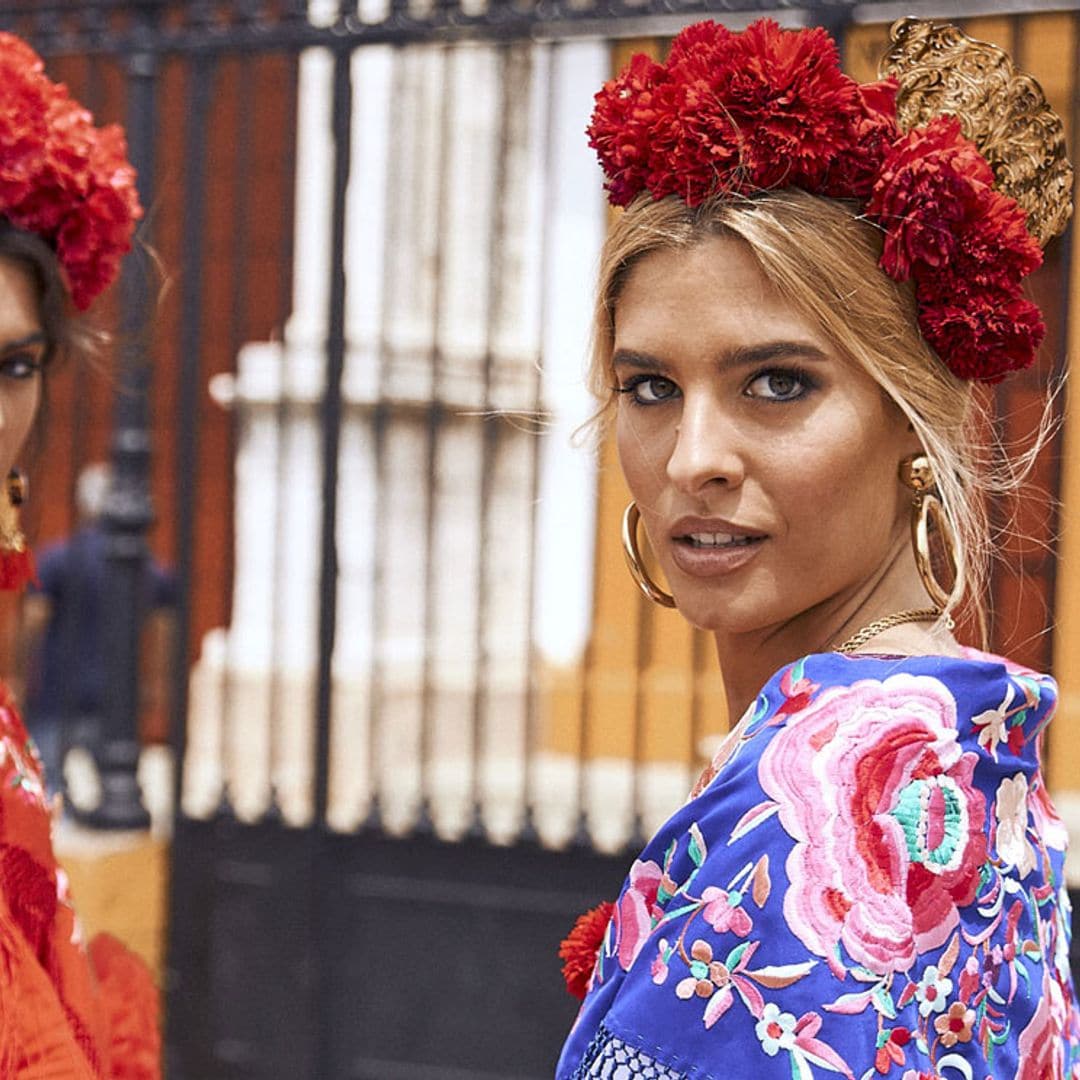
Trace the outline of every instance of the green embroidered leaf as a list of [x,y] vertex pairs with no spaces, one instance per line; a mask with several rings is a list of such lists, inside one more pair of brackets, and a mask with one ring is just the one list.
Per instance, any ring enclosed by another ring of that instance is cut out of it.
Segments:
[[690,838],[688,851],[691,859],[696,866],[700,867],[703,863],[707,854],[707,846],[698,825],[695,821],[689,828]]
[[809,1065],[798,1051],[792,1050],[790,1053],[792,1080],[813,1080],[813,1075]]
[[879,976],[863,967],[856,966],[850,969],[852,975],[857,981],[867,983],[877,983],[879,980]]
[[677,840],[673,839],[666,850],[664,858],[664,868],[666,872],[669,869],[677,850],[678,845]]
[[877,1011],[887,1018],[892,1019],[896,1018],[896,1010],[891,993],[885,990],[883,986],[874,987],[872,994],[872,1001]]
[[750,944],[749,942],[743,942],[730,951],[725,961],[725,965],[729,971],[732,971],[737,965],[746,951]]

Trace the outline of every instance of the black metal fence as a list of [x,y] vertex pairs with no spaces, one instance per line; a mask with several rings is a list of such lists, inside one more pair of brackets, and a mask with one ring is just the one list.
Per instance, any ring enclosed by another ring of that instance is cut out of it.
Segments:
[[[171,739],[181,777],[173,856],[168,1005],[169,1077],[457,1078],[548,1076],[573,1010],[560,989],[553,950],[575,914],[616,890],[625,858],[597,851],[604,807],[589,809],[580,752],[547,755],[537,687],[541,646],[579,638],[593,583],[557,556],[544,577],[542,544],[575,527],[592,544],[589,465],[573,483],[534,436],[538,424],[565,435],[588,407],[551,376],[560,325],[583,335],[573,267],[604,223],[599,197],[561,189],[560,96],[606,72],[598,54],[573,51],[587,41],[669,31],[706,13],[742,17],[777,4],[595,0],[375,3],[221,2],[0,3],[0,24],[24,34],[56,65],[77,63],[91,102],[125,120],[149,216],[144,234],[175,272],[173,291],[157,309],[144,262],[131,262],[120,298],[124,346],[114,428],[115,489],[110,505],[116,591],[108,746],[98,753],[108,782],[99,822],[126,826],[142,819],[134,782],[139,613],[136,597],[155,496],[181,580]],[[599,847],[618,850],[643,827],[635,759],[614,778],[633,789]],[[783,5],[786,18],[826,23],[841,34],[855,4]],[[544,516],[544,484],[568,484],[579,515],[567,526]],[[544,614],[545,588],[567,573],[576,592],[565,613]],[[677,792],[700,749],[694,745],[667,785]]]

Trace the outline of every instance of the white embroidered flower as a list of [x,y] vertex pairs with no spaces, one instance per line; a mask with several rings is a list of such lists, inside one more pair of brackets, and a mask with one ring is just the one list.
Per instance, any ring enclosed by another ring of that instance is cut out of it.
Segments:
[[997,760],[997,745],[1008,740],[1007,719],[1006,715],[1015,697],[1015,691],[1011,681],[1007,688],[1006,696],[1002,703],[995,709],[988,710],[973,717],[972,722],[978,731],[978,743]]
[[998,788],[995,801],[995,815],[998,821],[997,836],[997,850],[1002,859],[1016,869],[1022,879],[1036,868],[1036,853],[1026,835],[1028,822],[1028,783],[1026,775],[1019,773],[1014,776],[1003,779]]
[[775,1056],[781,1049],[788,1050],[794,1048],[796,1019],[792,1013],[781,1013],[776,1003],[767,1003],[764,1008],[761,1019],[757,1022],[755,1030],[765,1052],[770,1056]]
[[951,979],[941,974],[936,965],[930,965],[925,970],[922,977],[917,985],[915,996],[919,1003],[919,1012],[922,1017],[927,1017],[934,1013],[942,1013],[946,1007],[948,995],[952,992],[953,984]]

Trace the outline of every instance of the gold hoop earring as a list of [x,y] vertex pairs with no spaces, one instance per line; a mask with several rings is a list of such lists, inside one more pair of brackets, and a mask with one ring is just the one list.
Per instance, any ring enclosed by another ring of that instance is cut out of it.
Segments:
[[661,606],[669,608],[676,608],[674,597],[663,590],[652,581],[644,567],[637,539],[637,528],[641,517],[636,502],[631,501],[627,506],[623,516],[622,527],[622,542],[629,571],[642,592],[648,599]]
[[899,478],[914,494],[911,516],[911,536],[917,569],[925,589],[932,600],[941,610],[946,609],[952,598],[952,591],[941,585],[934,572],[929,537],[931,523],[936,527],[955,583],[958,575],[955,551],[956,545],[953,527],[945,507],[935,493],[936,482],[930,460],[924,455],[915,455],[900,462]]

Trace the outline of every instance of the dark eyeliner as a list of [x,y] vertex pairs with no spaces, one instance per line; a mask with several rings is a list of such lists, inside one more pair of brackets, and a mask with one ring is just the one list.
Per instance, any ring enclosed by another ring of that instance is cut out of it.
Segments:
[[760,369],[747,380],[744,393],[759,379],[770,376],[783,376],[793,379],[801,385],[801,390],[795,396],[779,398],[771,398],[759,395],[746,395],[769,404],[782,405],[803,400],[808,393],[818,388],[820,384],[814,376],[804,368],[797,366],[771,366]]

